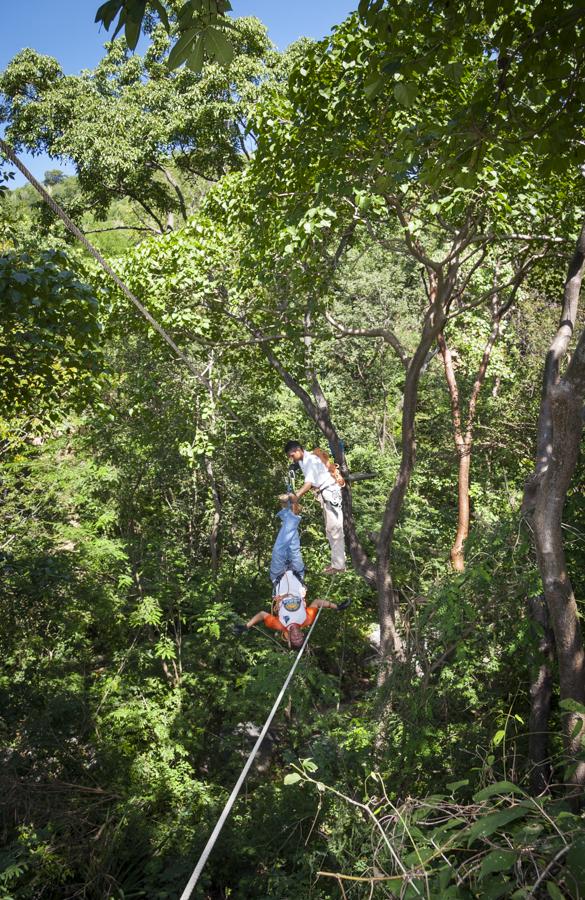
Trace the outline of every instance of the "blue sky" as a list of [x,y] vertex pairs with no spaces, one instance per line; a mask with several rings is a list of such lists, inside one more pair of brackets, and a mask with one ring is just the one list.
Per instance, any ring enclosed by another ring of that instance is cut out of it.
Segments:
[[[67,74],[94,67],[102,54],[102,46],[108,35],[94,24],[95,12],[102,0],[15,0],[2,9],[0,20],[0,69],[4,68],[13,56],[23,47],[30,47],[56,58]],[[318,39],[328,34],[332,26],[342,21],[348,13],[357,7],[358,0],[232,0],[233,15],[255,15],[267,25],[270,37],[280,50],[284,48],[302,35]],[[23,153],[23,159],[35,176],[42,177],[46,169],[55,167],[68,168],[43,156],[35,158]],[[25,180],[17,173],[12,185],[22,184]]]

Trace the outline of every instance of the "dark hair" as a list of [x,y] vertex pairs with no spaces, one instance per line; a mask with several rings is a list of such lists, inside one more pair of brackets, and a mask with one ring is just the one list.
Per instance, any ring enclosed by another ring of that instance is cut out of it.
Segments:
[[297,441],[293,440],[289,440],[284,447],[284,453],[287,454],[294,450],[300,449],[303,450],[303,446]]
[[298,624],[293,623],[289,628],[289,635],[291,647],[296,650],[300,650],[304,643],[305,637]]

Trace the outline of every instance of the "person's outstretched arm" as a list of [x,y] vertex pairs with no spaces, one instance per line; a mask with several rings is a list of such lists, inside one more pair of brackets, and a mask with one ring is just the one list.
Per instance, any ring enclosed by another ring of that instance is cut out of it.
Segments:
[[298,500],[307,493],[315,487],[310,481],[306,481],[297,491],[284,494],[278,496],[281,501]]
[[317,599],[310,603],[309,608],[324,608],[337,609],[337,604],[327,600]]
[[351,604],[351,600],[347,599],[339,603],[334,603],[330,601],[326,600],[317,599],[312,602],[308,608],[328,608],[337,610],[342,611],[348,608]]
[[246,628],[250,629],[252,627],[263,622],[269,614],[264,611],[260,611],[251,618],[246,624]]

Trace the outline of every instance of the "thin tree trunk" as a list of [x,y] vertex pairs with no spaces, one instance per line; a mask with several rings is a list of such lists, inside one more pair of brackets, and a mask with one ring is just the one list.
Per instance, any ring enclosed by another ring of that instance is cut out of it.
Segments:
[[469,534],[470,512],[469,490],[471,459],[471,444],[464,442],[458,449],[458,520],[456,536],[450,552],[451,565],[456,572],[462,572],[465,568],[464,543]]
[[[157,166],[164,175],[164,176],[175,192],[178,202],[183,222],[186,223],[188,217],[185,200],[184,196],[178,183],[170,171],[165,167],[161,166]],[[174,218],[171,227],[172,229],[174,226]]]
[[204,456],[204,465],[210,487],[214,508],[209,536],[209,543],[211,558],[213,575],[216,576],[219,569],[219,532],[221,520],[222,507],[221,500],[214,472],[212,460],[208,456]]
[[430,281],[429,298],[429,309],[419,344],[408,365],[405,384],[402,417],[401,461],[398,472],[387,502],[377,543],[377,583],[381,652],[383,662],[382,677],[393,659],[404,660],[404,647],[395,625],[396,615],[394,593],[391,572],[391,551],[394,533],[402,508],[416,459],[416,438],[415,421],[418,397],[418,387],[422,370],[428,353],[444,323],[448,297],[439,295],[440,287],[435,272],[429,274]]
[[499,334],[503,314],[510,307],[508,302],[501,310],[497,310],[497,299],[494,297],[492,328],[484,349],[481,362],[472,389],[464,432],[463,429],[459,393],[452,355],[442,332],[438,337],[438,343],[443,360],[446,379],[450,397],[452,416],[453,435],[458,459],[458,516],[456,536],[450,552],[450,558],[453,570],[461,572],[465,570],[464,544],[469,534],[470,518],[470,508],[469,491],[472,449],[475,418],[480,391],[484,383],[492,351]]
[[551,627],[545,598],[542,594],[528,599],[528,614],[536,626],[534,630],[538,640],[537,648],[530,669],[530,706],[528,755],[531,764],[530,779],[530,787],[533,795],[539,795],[547,790],[550,783],[552,770],[549,753],[548,726],[551,709],[553,682],[552,666],[554,650],[554,634]]
[[458,460],[458,520],[456,537],[450,552],[451,563],[455,571],[463,571],[465,567],[463,546],[469,532],[469,483],[471,446],[467,447],[462,432],[461,413],[458,386],[451,351],[446,342],[445,335],[441,332],[438,337],[438,343],[443,360],[444,369],[450,398],[453,434]]
[[[546,358],[537,439],[537,460],[535,470],[526,485],[523,510],[532,520],[537,558],[556,643],[561,699],[585,705],[585,658],[581,628],[576,600],[566,564],[562,531],[562,515],[567,493],[577,461],[583,425],[583,403],[585,388],[585,332],[581,337],[564,378],[560,378],[560,363],[567,350],[574,329],[582,280],[585,270],[585,226],[584,222],[570,266],[565,286],[561,321]],[[585,783],[585,762],[576,758],[581,751],[585,724],[585,713],[570,710],[564,719],[566,752],[570,763],[574,763],[571,782],[582,787]]]

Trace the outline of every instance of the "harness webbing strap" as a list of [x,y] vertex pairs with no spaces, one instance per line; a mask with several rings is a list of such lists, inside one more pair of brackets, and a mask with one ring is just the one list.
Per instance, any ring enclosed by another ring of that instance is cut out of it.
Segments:
[[189,900],[193,890],[221,831],[228,817],[234,803],[248,773],[255,757],[264,739],[298,665],[321,613],[321,608],[319,608],[316,617],[281,689],[276,699],[259,736],[228,799],[211,835],[182,894],[180,900]]

